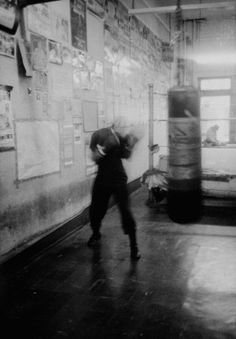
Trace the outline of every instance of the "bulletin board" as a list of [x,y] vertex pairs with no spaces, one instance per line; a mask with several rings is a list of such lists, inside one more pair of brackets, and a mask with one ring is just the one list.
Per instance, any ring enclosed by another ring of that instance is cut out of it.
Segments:
[[56,172],[60,170],[59,127],[57,121],[18,121],[16,124],[17,155],[17,176],[18,180],[23,180]]
[[83,113],[84,127],[84,131],[87,132],[92,132],[98,129],[98,103],[93,101],[83,101]]

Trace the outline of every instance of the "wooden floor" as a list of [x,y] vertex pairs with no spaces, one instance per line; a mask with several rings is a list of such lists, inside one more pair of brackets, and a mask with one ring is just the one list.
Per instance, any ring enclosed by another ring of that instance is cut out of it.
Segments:
[[137,221],[139,246],[142,256],[137,263],[130,261],[127,236],[122,233],[119,216],[116,207],[110,209],[104,220],[100,245],[93,249],[88,248],[86,243],[91,233],[87,225],[47,249],[30,263],[19,265],[15,273],[8,274],[3,270],[0,277],[1,318],[3,338],[57,339],[62,338],[78,339],[93,338],[99,339],[126,338],[209,339],[236,338],[236,218],[235,209],[218,206],[205,204],[203,216],[196,224],[179,224],[174,222],[167,216],[165,203],[159,206],[146,206],[147,191],[142,187],[131,195],[132,210]]

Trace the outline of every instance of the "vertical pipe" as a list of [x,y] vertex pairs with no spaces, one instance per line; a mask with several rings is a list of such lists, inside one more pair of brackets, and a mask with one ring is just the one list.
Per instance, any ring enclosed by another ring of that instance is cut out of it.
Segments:
[[183,54],[182,52],[183,62],[183,84],[186,84],[187,80],[186,75],[187,64],[186,53],[186,40],[185,27],[185,23],[186,22],[182,21],[182,46]]
[[176,29],[178,34],[177,43],[177,72],[176,76],[177,80],[177,86],[183,85],[182,84],[182,61],[181,41],[182,36],[181,32],[182,26],[181,28],[182,22],[182,17],[181,4],[181,0],[177,0],[176,15]]
[[151,148],[153,145],[153,84],[149,84],[148,89],[149,87],[149,169],[153,169],[153,153],[151,152]]

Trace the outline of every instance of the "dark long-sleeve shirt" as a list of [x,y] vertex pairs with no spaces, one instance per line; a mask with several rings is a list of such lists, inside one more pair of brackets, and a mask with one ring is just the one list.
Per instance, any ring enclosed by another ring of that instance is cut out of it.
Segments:
[[93,133],[91,140],[90,147],[92,152],[96,151],[97,144],[104,147],[104,155],[97,162],[98,168],[97,179],[101,184],[106,185],[119,185],[127,182],[127,176],[122,162],[122,158],[128,158],[131,154],[131,148],[129,144],[129,136],[123,137],[119,134],[114,132],[111,128],[103,128]]

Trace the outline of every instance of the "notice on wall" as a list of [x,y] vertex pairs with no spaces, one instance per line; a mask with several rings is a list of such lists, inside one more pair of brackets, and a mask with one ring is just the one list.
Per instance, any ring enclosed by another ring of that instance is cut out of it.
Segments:
[[43,91],[35,90],[34,95],[35,93],[34,100],[34,110],[35,118],[41,120],[49,119],[48,118],[49,113],[48,106],[49,106],[48,101],[48,93]]
[[114,87],[114,80],[112,66],[108,67],[108,66],[104,68],[104,76],[105,86],[105,90],[111,92],[109,91],[113,91]]
[[46,38],[39,36],[40,35],[31,34],[31,61],[33,70],[44,71],[46,71],[47,67],[47,42]]
[[69,23],[66,17],[61,16],[60,14],[54,11],[53,13],[52,11],[52,32],[55,39],[57,41],[64,42],[62,43],[68,44],[70,43],[69,36]]
[[81,69],[79,73],[80,81],[80,87],[81,89],[85,89],[89,90],[90,88],[90,74],[88,70],[86,69],[82,70]]
[[33,71],[33,79],[32,77],[33,83],[32,81],[33,86],[34,104],[34,109],[33,111],[35,120],[36,119],[43,120],[47,120],[49,117],[49,105],[48,84],[48,77],[46,72],[37,71]]
[[81,101],[77,99],[73,99],[72,102],[72,107],[73,105],[72,112],[73,117],[80,117],[81,120],[82,118],[82,114]]
[[63,46],[62,49],[62,55],[63,63],[65,63],[71,65],[72,63],[72,54],[71,49],[65,46]]
[[86,4],[84,0],[71,0],[71,25],[72,43],[73,47],[77,48],[81,50],[86,51],[87,49],[87,42],[86,11]]
[[72,123],[73,107],[72,99],[65,99],[63,102],[63,113],[64,121],[67,122],[68,125]]
[[80,73],[79,68],[73,68],[73,94],[75,98],[80,98],[81,92],[81,88]]
[[48,92],[48,77],[47,73],[38,71],[34,71],[33,74],[33,84],[35,89],[40,91],[44,91]]
[[64,164],[65,166],[72,165],[74,162],[74,139],[73,141],[74,134],[74,130],[73,125],[64,125],[63,128],[63,158]]
[[174,60],[174,47],[167,42],[162,42],[162,60],[165,62],[173,62]]
[[62,54],[62,47],[61,43],[53,40],[48,40],[48,44],[49,60],[51,63],[55,63],[61,65],[63,63]]
[[60,171],[60,156],[59,127],[57,121],[16,121],[17,155],[17,172],[18,180],[23,180]]
[[84,131],[87,132],[91,132],[96,130],[97,128],[98,130],[98,104],[97,102],[89,101],[84,101],[83,104],[83,113],[84,127]]
[[0,54],[3,55],[14,58],[15,56],[16,45],[15,42],[15,37],[2,31],[0,31]]
[[51,15],[49,6],[45,3],[44,4],[40,4],[28,6],[27,9],[27,21],[28,29],[33,32],[36,33],[40,34],[44,36],[51,36]]
[[11,93],[12,87],[8,86],[4,86],[0,85],[0,151],[4,151],[12,149],[15,147],[14,136],[13,119],[11,105]]
[[72,55],[72,65],[81,69],[85,68],[87,63],[87,54],[85,52],[78,50],[75,48],[73,48]]
[[74,134],[74,143],[77,144],[81,144],[82,132],[82,121],[81,117],[73,117]]
[[72,67],[69,65],[64,65],[64,67],[62,67],[58,65],[51,65],[53,66],[50,71],[51,71],[51,83],[52,89],[51,87],[52,94],[54,98],[72,98],[73,94],[72,81]]

